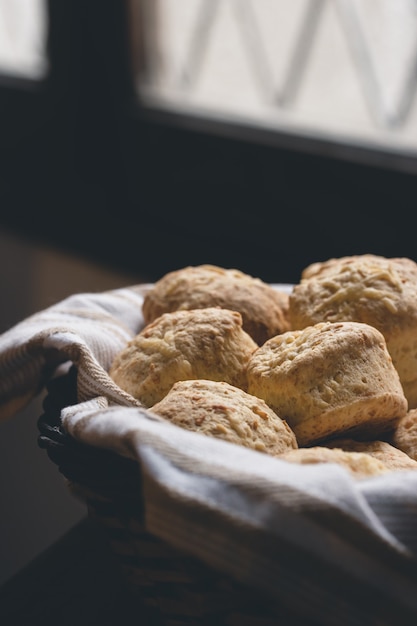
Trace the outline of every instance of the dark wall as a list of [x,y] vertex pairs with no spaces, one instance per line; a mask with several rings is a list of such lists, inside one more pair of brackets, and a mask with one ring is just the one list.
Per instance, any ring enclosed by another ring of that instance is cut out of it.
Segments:
[[86,254],[112,268],[140,272],[153,279],[178,266],[207,262],[236,267],[270,281],[295,282],[306,263],[334,256],[364,252],[417,257],[410,221],[416,202],[416,176],[394,169],[331,157],[328,153],[309,151],[289,137],[277,144],[269,134],[240,137],[225,127],[205,129],[148,116],[137,101],[131,79],[123,2],[70,0],[50,0],[50,77],[38,88],[4,85],[0,94],[0,177],[1,219],[5,225],[38,238]]

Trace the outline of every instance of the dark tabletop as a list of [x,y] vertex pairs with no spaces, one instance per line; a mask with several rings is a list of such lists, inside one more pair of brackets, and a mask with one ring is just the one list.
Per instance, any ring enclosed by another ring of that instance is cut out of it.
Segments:
[[76,525],[59,540],[0,588],[0,625],[5,626],[74,626],[95,625],[106,626],[115,625],[120,626],[134,624],[144,626],[148,623],[144,615],[139,615],[137,606],[129,595],[105,539],[89,519],[84,519]]

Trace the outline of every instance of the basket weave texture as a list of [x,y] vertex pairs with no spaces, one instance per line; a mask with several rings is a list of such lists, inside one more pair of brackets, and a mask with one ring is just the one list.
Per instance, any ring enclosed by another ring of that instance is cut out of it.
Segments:
[[[262,590],[250,587],[215,569],[191,555],[185,554],[149,532],[145,526],[141,468],[137,462],[109,450],[93,447],[75,440],[63,429],[60,416],[62,408],[77,403],[77,369],[73,366],[66,375],[54,378],[49,382],[43,406],[44,411],[38,420],[39,434],[38,442],[65,478],[70,492],[85,503],[89,516],[106,532],[111,550],[119,564],[127,586],[137,602],[144,623],[156,626],[200,626],[214,624],[221,626],[287,626],[348,624],[352,623],[349,611],[358,619],[357,624],[387,626],[394,623],[415,625],[416,613],[380,595],[377,589],[355,583],[341,571],[320,572],[321,580],[324,584],[323,593],[324,602],[333,595],[338,598],[337,604],[319,619],[309,614],[309,605],[304,602],[294,605],[294,596],[285,594],[286,581],[282,580],[282,589],[273,597]],[[277,557],[283,565],[300,561],[296,567],[308,569],[312,565],[283,544]],[[317,600],[320,607],[320,598],[311,598],[312,607]],[[338,619],[340,607],[347,612]]]
[[109,451],[82,444],[63,431],[60,418],[61,409],[76,402],[76,368],[72,367],[67,375],[52,379],[47,387],[47,394],[43,403],[43,412],[38,421],[39,434],[38,443],[65,478],[69,491],[86,505],[89,517],[104,530],[109,542],[109,547],[116,556],[129,589],[138,601],[142,618],[146,617],[148,623],[156,626],[217,624],[246,626],[293,625],[305,624],[305,616],[295,615],[293,610],[277,604],[263,594],[223,575],[194,558],[183,554],[147,531],[144,524],[140,468],[136,462]]

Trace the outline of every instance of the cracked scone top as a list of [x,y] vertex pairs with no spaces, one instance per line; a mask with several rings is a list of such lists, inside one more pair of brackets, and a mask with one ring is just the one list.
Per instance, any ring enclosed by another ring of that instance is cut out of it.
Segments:
[[261,398],[279,415],[286,420],[295,433],[300,446],[309,445],[333,437],[354,432],[362,438],[380,433],[392,428],[407,411],[407,402],[396,370],[389,355],[383,335],[376,329],[366,324],[355,322],[322,322],[301,330],[289,331],[269,340],[255,351],[249,361],[247,370],[248,392]]
[[280,455],[286,451],[297,448],[296,437],[286,422],[279,417],[263,400],[253,396],[225,382],[206,380],[190,380],[175,383],[167,395],[158,403],[151,407],[151,411],[183,428],[273,455]]
[[163,398],[175,382],[182,380],[205,378],[215,380],[223,380],[237,387],[247,389],[246,366],[252,353],[258,347],[254,340],[242,329],[242,318],[240,313],[216,307],[210,307],[205,309],[185,310],[163,314],[144,328],[125,347],[115,358],[109,372],[110,376],[120,387],[148,408]]
[[164,313],[182,309],[192,309],[216,306],[241,312],[244,330],[260,345],[267,339],[290,328],[288,318],[289,296],[286,292],[278,290],[260,279],[244,273],[236,269],[227,269],[213,265],[206,264],[197,266],[189,266],[167,273],[146,293],[142,307],[145,323],[149,323]]
[[369,324],[377,328],[384,336],[395,367],[398,372],[410,409],[417,406],[417,265],[413,260],[406,258],[390,258],[369,254],[364,254],[330,259],[323,262],[314,263],[303,270],[300,283],[295,286],[289,300],[291,329],[299,329],[324,321],[355,321]]

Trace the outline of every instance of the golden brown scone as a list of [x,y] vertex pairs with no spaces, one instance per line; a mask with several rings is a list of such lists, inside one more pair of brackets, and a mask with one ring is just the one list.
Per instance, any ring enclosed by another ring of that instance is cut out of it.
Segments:
[[115,358],[109,372],[112,379],[123,389],[138,400],[145,406],[150,407],[162,399],[176,381],[203,378],[226,381],[235,386],[247,389],[246,366],[252,352],[258,347],[254,340],[242,329],[242,318],[240,313],[217,307],[210,307],[204,309],[186,310],[163,314],[134,337]]
[[386,441],[381,441],[377,440],[371,441],[359,441],[351,439],[338,439],[326,442],[326,446],[332,448],[339,448],[345,451],[352,452],[364,452],[380,460],[391,470],[400,470],[417,469],[417,460],[413,460],[409,455]]
[[279,455],[289,449],[297,448],[297,442],[294,434],[285,421],[280,419],[278,415],[268,407],[264,401],[246,393],[242,390],[227,383],[202,379],[176,382],[163,399],[152,407],[151,411],[183,428],[221,439],[274,455]]
[[269,340],[255,351],[250,358],[247,370],[248,392],[264,399],[276,413],[286,420],[295,433],[300,446],[310,445],[332,437],[355,433],[362,439],[367,438],[374,439],[381,433],[394,427],[398,420],[406,414],[407,402],[383,336],[378,330],[369,325],[355,322],[324,322],[296,331],[288,331]]
[[417,263],[407,258],[389,258],[368,254],[329,259],[324,262],[314,263],[303,270],[300,283],[294,287],[289,299],[291,327],[296,330],[323,321],[334,322],[348,320],[366,323],[376,327],[384,336],[395,367],[398,372],[410,409],[417,406]]
[[183,310],[217,306],[241,312],[244,330],[249,333],[259,346],[267,339],[290,328],[288,319],[289,305],[289,294],[236,269],[226,269],[212,265],[206,264],[198,266],[190,266],[167,273],[145,294],[143,305],[143,312],[145,323],[149,323],[164,313],[182,309]]
[[390,438],[391,443],[396,447],[408,455],[413,460],[417,461],[417,409],[412,409],[399,421]]
[[363,479],[372,476],[386,474],[390,470],[381,460],[369,454],[362,452],[347,451],[336,448],[330,448],[323,446],[314,446],[309,448],[300,448],[284,453],[281,458],[289,462],[303,464],[333,463],[344,466],[356,479]]

